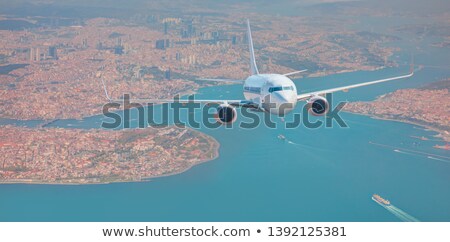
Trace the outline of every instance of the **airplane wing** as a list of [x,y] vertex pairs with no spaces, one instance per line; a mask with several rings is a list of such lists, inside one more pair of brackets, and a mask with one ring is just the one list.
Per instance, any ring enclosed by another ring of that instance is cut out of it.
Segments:
[[[132,98],[134,99],[129,99],[130,102],[134,102],[152,104],[175,103],[188,104],[192,103],[209,104],[228,104],[232,106],[239,107],[244,107],[257,108],[258,106],[257,104],[247,100],[225,100],[203,99],[158,99],[136,98]],[[108,99],[108,101],[113,102],[123,102],[123,99]]]
[[291,76],[297,74],[302,73],[307,71],[307,69],[303,69],[305,70],[296,71],[284,74],[281,75],[287,76]]
[[[226,100],[204,99],[174,99],[176,98],[170,99],[161,99],[139,98],[134,98],[129,100],[131,102],[149,103],[156,104],[168,103],[172,103],[176,102],[184,104],[194,103],[211,104],[228,104],[233,106],[240,107],[258,108],[258,104],[248,100]],[[102,82],[106,98],[111,102],[123,102],[123,99],[113,99],[110,97],[105,84],[104,80],[102,78]]]
[[242,84],[246,81],[242,80],[230,79],[208,79],[204,78],[206,79],[195,79],[198,81],[207,81],[220,82],[224,82],[237,83]]
[[308,99],[314,96],[328,94],[326,93],[331,93],[341,91],[347,91],[347,90],[359,87],[366,86],[379,83],[386,82],[394,80],[402,79],[410,77],[414,75],[414,70],[411,70],[410,74],[399,76],[383,79],[367,82],[356,84],[340,87],[334,88],[318,91],[308,93],[300,94],[297,96],[297,100],[300,101]]

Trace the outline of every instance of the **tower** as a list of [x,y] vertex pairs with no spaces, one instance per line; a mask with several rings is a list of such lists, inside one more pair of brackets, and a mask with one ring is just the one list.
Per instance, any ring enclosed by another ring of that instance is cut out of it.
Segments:
[[164,34],[167,35],[168,34],[169,24],[167,21],[165,22],[164,23]]
[[34,49],[32,46],[29,51],[29,61],[32,62],[35,60],[35,54]]
[[40,49],[38,48],[36,48],[35,55],[35,59],[36,61],[40,61]]
[[165,79],[170,80],[171,80],[171,69],[169,68],[170,69],[166,70],[164,74],[165,78]]
[[57,54],[57,48],[54,46],[49,46],[48,52],[50,57],[54,59],[58,59]]

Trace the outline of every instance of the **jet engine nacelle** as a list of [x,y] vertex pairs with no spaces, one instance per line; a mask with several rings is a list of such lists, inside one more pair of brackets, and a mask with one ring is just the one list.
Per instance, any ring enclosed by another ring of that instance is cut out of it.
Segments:
[[317,116],[322,116],[326,114],[329,110],[329,104],[326,98],[319,96],[315,96],[308,100],[307,105],[308,110],[312,115]]
[[237,118],[237,113],[236,109],[232,106],[228,104],[222,104],[217,108],[217,112],[215,116],[218,122],[225,124],[233,123]]

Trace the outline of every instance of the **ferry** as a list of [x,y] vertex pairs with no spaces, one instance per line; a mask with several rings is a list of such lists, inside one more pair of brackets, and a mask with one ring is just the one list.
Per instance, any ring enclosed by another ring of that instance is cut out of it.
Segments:
[[385,206],[389,206],[391,205],[390,201],[383,198],[377,194],[375,194],[372,196],[372,200],[373,200],[379,204]]
[[284,135],[280,134],[279,136],[278,134],[278,138],[281,140],[286,140],[286,137]]

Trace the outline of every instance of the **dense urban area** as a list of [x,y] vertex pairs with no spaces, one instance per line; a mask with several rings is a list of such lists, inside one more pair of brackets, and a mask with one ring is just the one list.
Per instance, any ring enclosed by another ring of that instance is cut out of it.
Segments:
[[7,183],[69,183],[73,184],[84,183],[104,183],[122,181],[141,181],[149,178],[179,173],[199,163],[216,158],[218,154],[218,144],[213,138],[191,129],[179,129],[174,126],[162,129],[130,129],[117,131],[109,130],[90,130],[55,128],[51,129],[36,129],[5,126],[0,129],[0,182]]
[[348,31],[331,22],[325,24],[336,30],[331,32],[316,29],[304,22],[309,20],[299,17],[246,16],[237,14],[231,14],[226,16],[191,15],[185,16],[162,16],[158,15],[140,16],[129,20],[104,18],[95,18],[82,21],[53,18],[47,19],[45,24],[38,22],[43,20],[35,18],[13,20],[23,27],[13,30],[0,30],[0,53],[3,62],[0,95],[0,116],[4,118],[27,119],[79,118],[101,113],[101,107],[106,101],[100,79],[105,81],[108,90],[113,98],[119,98],[125,93],[130,93],[132,98],[170,98],[176,95],[195,91],[199,86],[194,80],[201,77],[218,78],[222,77],[240,79],[248,76],[248,49],[244,22],[246,17],[251,17],[259,67],[262,72],[286,73],[301,69],[308,69],[311,75],[359,70],[371,70],[384,65],[394,65],[387,60],[395,49],[381,46],[395,37],[365,32]]
[[[416,124],[434,129],[439,132],[439,137],[443,138],[446,142],[450,142],[450,89],[450,78],[439,82],[433,83],[419,89],[403,89],[382,96],[372,102],[358,102],[350,103],[345,106],[346,111],[372,116],[384,119],[389,119]],[[450,149],[447,144],[442,146],[436,146],[436,148]]]

